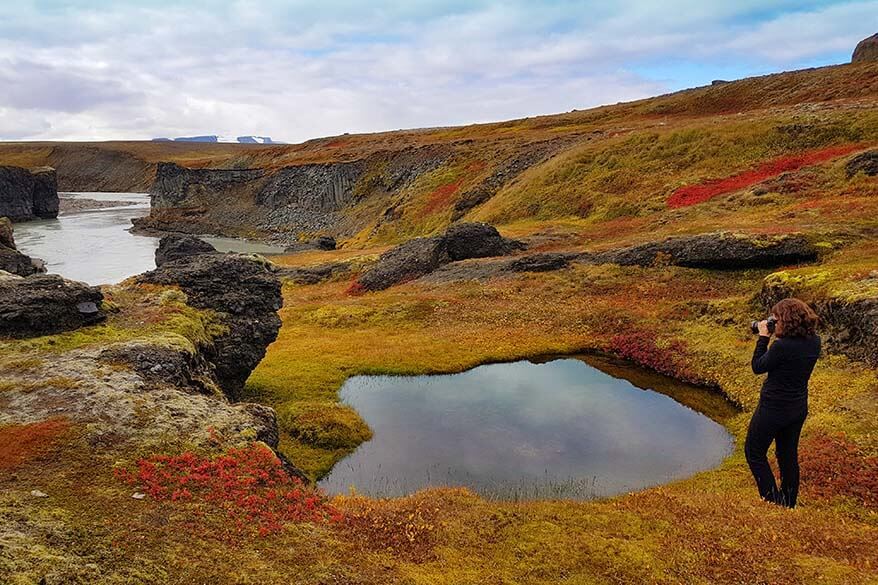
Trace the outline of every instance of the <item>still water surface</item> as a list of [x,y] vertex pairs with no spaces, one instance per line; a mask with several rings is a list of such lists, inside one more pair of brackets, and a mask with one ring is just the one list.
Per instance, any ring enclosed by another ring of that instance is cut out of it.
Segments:
[[[526,361],[482,366],[459,374],[415,377],[367,376],[351,377],[340,391],[342,401],[356,409],[373,430],[375,436],[337,464],[320,483],[329,493],[347,493],[352,486],[359,493],[380,497],[404,495],[430,485],[467,486],[487,497],[510,499],[555,498],[587,499],[612,495],[678,479],[718,465],[731,451],[732,439],[721,424],[658,391],[641,388],[621,377],[627,369],[619,366],[602,371],[580,359],[559,359],[541,364]],[[708,392],[641,371],[635,381],[647,388],[655,386],[674,395],[678,387],[683,397]],[[730,415],[734,409],[711,396],[720,417]]]
[[[130,234],[131,218],[147,215],[149,211],[149,195],[140,193],[62,193],[61,197],[86,198],[107,201],[133,201],[134,205],[76,212],[50,220],[41,220],[14,224],[14,235],[17,246],[23,253],[46,261],[48,272],[60,274],[68,278],[94,284],[113,283],[154,268],[154,252],[158,245],[158,237]],[[281,248],[230,238],[201,237],[221,251],[231,251],[267,254],[283,252]]]

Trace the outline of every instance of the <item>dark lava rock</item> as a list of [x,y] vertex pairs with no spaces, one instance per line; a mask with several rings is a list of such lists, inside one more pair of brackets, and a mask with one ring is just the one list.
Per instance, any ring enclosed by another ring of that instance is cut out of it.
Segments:
[[0,335],[15,337],[31,337],[56,333],[74,329],[99,322],[106,318],[100,308],[103,297],[99,287],[92,287],[80,282],[67,280],[57,275],[36,275],[25,278],[11,278],[0,280]]
[[412,239],[382,254],[374,267],[362,275],[358,280],[359,285],[369,291],[383,290],[391,286],[415,279],[431,272],[440,266],[451,261],[447,251],[445,241],[440,237],[429,237]]
[[450,262],[468,259],[506,255],[524,247],[521,243],[503,238],[492,225],[478,223],[462,223],[452,225],[443,235],[410,240],[382,254],[376,264],[358,279],[357,284],[365,290],[370,291],[382,290],[394,285],[419,278]]
[[852,63],[865,62],[873,62],[878,61],[878,33],[859,42],[854,51],[852,57]]
[[862,172],[868,176],[874,176],[878,175],[878,150],[867,151],[852,158],[846,165],[846,174],[849,179],[858,173]]
[[571,259],[576,254],[554,253],[541,253],[522,257],[514,260],[509,264],[509,270],[513,272],[543,272],[560,270],[569,266]]
[[337,246],[336,240],[330,236],[319,236],[312,241],[315,248],[328,251],[335,250]]
[[173,234],[164,236],[160,240],[159,245],[155,252],[155,260],[156,266],[161,266],[167,262],[198,254],[217,252],[211,244],[193,236]]
[[594,254],[593,262],[646,266],[661,263],[687,267],[719,269],[735,269],[759,267],[771,267],[817,259],[817,250],[804,236],[798,235],[769,236],[736,234],[725,232],[718,232],[688,236],[671,237],[661,241]]
[[493,257],[505,255],[518,248],[514,243],[502,237],[494,227],[483,223],[459,223],[451,225],[442,237],[444,241],[448,256],[453,261],[475,258]]
[[[820,318],[819,330],[826,350],[845,354],[851,358],[864,361],[873,367],[878,367],[878,297],[851,300],[835,297],[809,300],[809,305],[813,308]],[[798,296],[798,291],[787,281],[770,274],[763,282],[763,286],[758,296],[758,301],[767,310],[784,298]],[[870,277],[878,280],[878,275],[874,275]]]
[[214,341],[214,347],[206,357],[215,365],[217,378],[224,392],[233,399],[237,398],[248,376],[264,356],[267,346],[275,340],[281,324],[276,311],[282,307],[281,283],[271,264],[252,256],[212,253],[191,256],[167,262],[156,269],[138,277],[138,282],[178,286],[188,297],[188,304],[194,307],[218,311],[229,331]]
[[30,170],[21,167],[5,166],[0,166],[0,216],[5,216],[14,221],[23,221],[39,218],[54,218],[58,216],[59,200],[57,192],[57,180],[55,170],[47,167]]
[[18,251],[15,246],[12,223],[8,218],[0,217],[0,270],[20,276],[28,276],[39,273],[45,272],[45,266],[42,260],[32,258]]

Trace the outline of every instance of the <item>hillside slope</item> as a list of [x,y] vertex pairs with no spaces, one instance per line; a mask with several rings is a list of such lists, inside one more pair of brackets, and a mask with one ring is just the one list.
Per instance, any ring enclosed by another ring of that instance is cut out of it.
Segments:
[[709,86],[625,104],[493,124],[332,137],[283,146],[149,142],[71,143],[9,143],[0,145],[0,164],[56,166],[61,190],[145,191],[153,184],[158,162],[172,162],[187,169],[261,170],[253,181],[225,181],[223,172],[190,177],[184,186],[172,176],[154,189],[154,211],[146,227],[289,240],[324,232],[358,243],[388,243],[439,230],[462,217],[506,224],[529,220],[583,220],[597,222],[629,218],[636,223],[649,216],[653,225],[688,213],[669,209],[666,201],[677,188],[747,171],[765,161],[796,155],[823,163],[878,142],[878,63],[863,63],[776,74]]

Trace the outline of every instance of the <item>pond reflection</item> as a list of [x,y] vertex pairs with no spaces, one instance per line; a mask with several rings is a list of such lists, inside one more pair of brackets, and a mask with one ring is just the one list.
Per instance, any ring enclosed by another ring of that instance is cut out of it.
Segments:
[[[319,484],[330,493],[347,493],[352,486],[360,493],[378,497],[403,495],[431,485],[466,486],[488,497],[509,499],[562,498],[586,499],[635,490],[680,478],[718,465],[731,450],[732,439],[721,424],[660,392],[639,388],[625,379],[611,375],[579,359],[558,359],[539,364],[526,361],[482,366],[459,374],[411,377],[361,376],[350,379],[341,390],[342,401],[356,409],[373,430],[375,436],[333,468]],[[720,397],[705,400],[712,405],[714,418],[720,419],[735,411]],[[666,378],[638,372],[640,382]],[[604,370],[622,367],[606,360]],[[684,393],[708,391],[687,387]]]

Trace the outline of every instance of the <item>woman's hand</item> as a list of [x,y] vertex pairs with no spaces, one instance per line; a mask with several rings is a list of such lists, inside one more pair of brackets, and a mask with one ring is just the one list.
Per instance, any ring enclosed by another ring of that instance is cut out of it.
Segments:
[[758,332],[760,336],[770,337],[771,334],[768,328],[767,320],[762,320],[757,323]]

